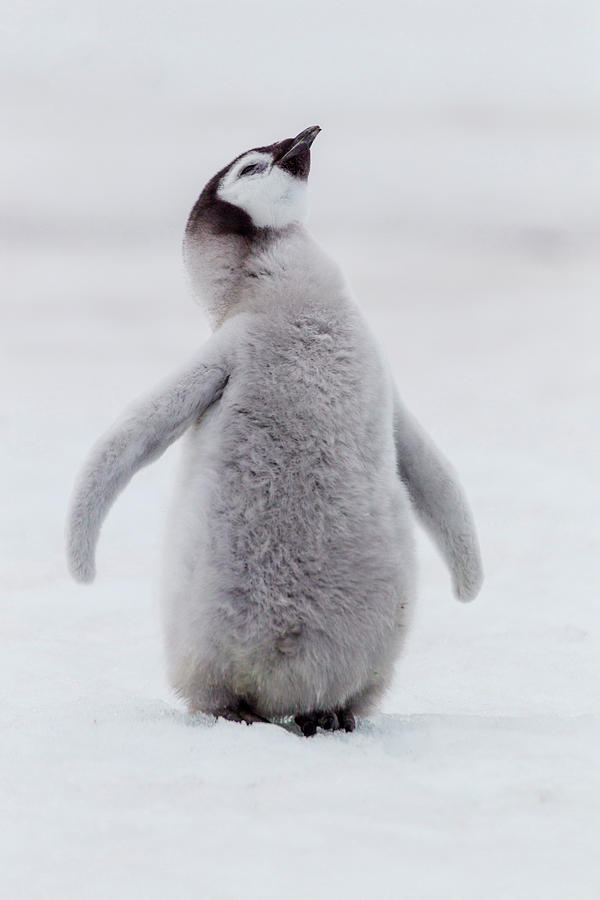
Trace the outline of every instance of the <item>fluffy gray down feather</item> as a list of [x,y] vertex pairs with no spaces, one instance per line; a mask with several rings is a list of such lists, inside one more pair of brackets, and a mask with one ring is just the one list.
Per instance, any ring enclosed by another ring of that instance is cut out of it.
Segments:
[[[389,682],[409,620],[414,596],[415,574],[411,506],[434,539],[452,574],[455,593],[463,602],[475,598],[483,579],[475,527],[465,496],[450,466],[400,402],[378,346],[335,269],[300,228],[281,237],[282,246],[269,247],[269,259],[253,263],[269,273],[271,290],[259,293],[255,275],[222,321],[195,361],[124,416],[95,447],[76,484],[69,519],[67,547],[70,569],[77,581],[94,579],[94,552],[102,522],[117,495],[139,468],[151,462],[186,432],[186,449],[169,534],[162,590],[166,651],[171,684],[194,711],[217,712],[244,697],[259,714],[270,718],[344,706],[359,714],[370,711]],[[305,277],[289,272],[290,240]]]

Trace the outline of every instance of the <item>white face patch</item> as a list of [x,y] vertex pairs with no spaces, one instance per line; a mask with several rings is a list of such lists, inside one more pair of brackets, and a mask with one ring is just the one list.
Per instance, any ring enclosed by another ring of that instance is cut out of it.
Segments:
[[[282,228],[290,224],[304,222],[307,214],[307,181],[294,176],[273,164],[271,154],[250,151],[237,161],[222,179],[217,191],[218,197],[246,211],[256,227]],[[242,175],[251,166],[256,167]]]

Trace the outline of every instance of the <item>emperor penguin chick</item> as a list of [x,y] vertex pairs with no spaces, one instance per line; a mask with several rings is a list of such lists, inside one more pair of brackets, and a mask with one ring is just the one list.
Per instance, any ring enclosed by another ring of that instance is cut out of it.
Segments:
[[171,525],[163,588],[165,643],[171,684],[190,709],[249,723],[292,716],[306,735],[319,727],[353,729],[356,715],[370,712],[390,682],[409,619],[415,591],[412,509],[432,535],[449,567],[458,599],[468,601],[477,595],[483,575],[475,530],[465,496],[450,466],[400,402],[387,367],[337,267],[315,243],[304,228],[311,145],[320,129],[314,126],[289,139],[243,153],[210,180],[192,210],[185,233],[184,258],[192,285],[208,314],[215,333],[187,366],[127,413],[95,447],[76,484],[68,526],[68,554],[71,573],[79,581],[93,580],[95,547],[103,519],[115,498],[134,474],[185,433],[186,448]]

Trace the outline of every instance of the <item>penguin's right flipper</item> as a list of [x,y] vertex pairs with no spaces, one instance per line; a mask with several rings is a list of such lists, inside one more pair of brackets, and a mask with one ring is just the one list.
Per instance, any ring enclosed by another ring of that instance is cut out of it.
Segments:
[[76,581],[91,582],[95,575],[95,548],[104,518],[116,498],[137,471],[157,458],[222,394],[228,378],[225,368],[211,360],[209,363],[197,361],[164,384],[151,395],[130,409],[95,445],[76,482],[67,522],[67,553],[69,568]]
[[435,542],[452,575],[455,595],[463,602],[473,600],[479,592],[483,579],[483,571],[476,529],[466,496],[451,466],[411,414],[404,408],[396,393],[394,408],[394,432],[398,472],[407,487],[411,500],[420,520]]

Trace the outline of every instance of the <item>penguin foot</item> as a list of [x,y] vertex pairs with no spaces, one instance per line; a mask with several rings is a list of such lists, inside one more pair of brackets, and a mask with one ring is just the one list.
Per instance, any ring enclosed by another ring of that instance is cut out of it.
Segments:
[[300,714],[295,717],[295,721],[298,726],[304,735],[308,737],[313,736],[319,727],[326,731],[344,730],[351,733],[355,728],[356,723],[353,713],[347,709],[333,710],[317,711],[307,714]]
[[300,714],[295,716],[295,722],[302,732],[304,736],[308,737],[312,736],[316,733],[318,725],[317,718],[317,713],[312,713],[308,714]]
[[354,732],[356,725],[355,715],[348,709],[341,709],[337,711],[337,715],[339,724],[339,728],[344,730],[347,732]]
[[256,713],[244,702],[241,702],[234,707],[227,707],[214,713],[217,718],[222,718],[239,723],[244,722],[248,725],[256,723],[264,723],[269,724],[269,720]]

